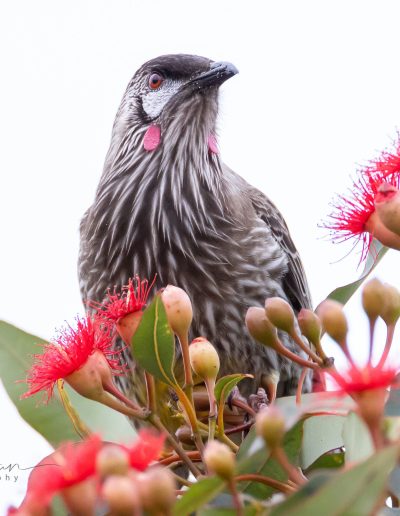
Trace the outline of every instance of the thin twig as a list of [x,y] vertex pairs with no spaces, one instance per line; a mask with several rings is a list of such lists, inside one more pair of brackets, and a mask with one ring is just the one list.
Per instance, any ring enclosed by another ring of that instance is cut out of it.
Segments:
[[261,483],[280,491],[287,494],[290,494],[296,491],[296,488],[291,486],[286,483],[277,480],[270,477],[256,474],[243,474],[235,477],[236,482],[253,481]]

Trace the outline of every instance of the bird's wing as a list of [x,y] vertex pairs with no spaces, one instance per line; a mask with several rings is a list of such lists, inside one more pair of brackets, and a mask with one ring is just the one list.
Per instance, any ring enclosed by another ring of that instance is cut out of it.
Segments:
[[235,183],[241,183],[242,190],[247,190],[249,197],[257,215],[270,229],[273,236],[280,246],[286,255],[288,260],[288,270],[286,274],[283,278],[283,287],[286,294],[294,309],[298,311],[302,308],[312,308],[312,302],[304,268],[297,250],[290,235],[287,225],[282,215],[275,205],[260,191],[246,182],[246,181],[229,169],[229,172],[235,176]]

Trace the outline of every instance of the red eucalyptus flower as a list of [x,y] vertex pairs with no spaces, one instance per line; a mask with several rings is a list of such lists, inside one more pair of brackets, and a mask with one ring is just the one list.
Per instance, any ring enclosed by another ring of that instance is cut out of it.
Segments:
[[150,430],[144,429],[139,432],[137,440],[130,447],[122,446],[129,454],[130,462],[130,466],[139,471],[143,471],[154,461],[159,458],[164,445],[165,437],[163,434],[156,434]]
[[80,483],[91,477],[95,474],[96,456],[102,446],[102,442],[99,436],[94,434],[84,441],[76,443],[68,442],[62,445],[56,450],[37,464],[29,476],[26,495],[19,509],[24,514],[29,514],[39,509],[47,507],[55,494],[65,489]]
[[112,321],[116,323],[122,318],[128,315],[142,310],[146,305],[149,293],[154,284],[156,278],[149,284],[148,280],[142,280],[142,282],[138,276],[135,279],[135,285],[130,278],[127,285],[122,287],[120,293],[114,288],[113,292],[108,291],[106,299],[103,303],[89,302],[89,306],[90,306],[98,310],[98,315],[105,319]]
[[[9,514],[27,513],[34,512],[47,507],[56,493],[64,494],[63,490],[76,486],[92,477],[100,482],[96,469],[96,461],[98,453],[106,445],[97,434],[93,434],[87,440],[77,443],[67,442],[37,464],[29,476],[26,496],[19,510],[11,509]],[[149,465],[159,457],[163,447],[165,436],[156,434],[149,430],[141,430],[132,446],[119,445],[129,455],[130,467],[140,471],[146,470]]]
[[146,305],[148,296],[151,289],[154,284],[156,276],[149,286],[148,280],[142,280],[136,275],[135,286],[131,278],[129,280],[128,285],[124,286],[119,293],[115,288],[112,294],[109,290],[106,299],[103,303],[89,302],[89,306],[97,310],[98,316],[104,319],[115,323],[117,331],[127,346],[130,346],[132,338],[141,320],[143,313],[143,309]]
[[358,241],[362,241],[363,247],[361,260],[365,258],[375,236],[383,244],[396,249],[400,249],[400,237],[388,229],[376,214],[375,202],[382,202],[382,185],[389,185],[397,190],[400,185],[400,174],[391,175],[375,170],[373,174],[369,167],[358,174],[358,179],[353,182],[353,186],[348,195],[340,195],[334,205],[334,210],[330,217],[331,221],[324,226],[332,231],[332,240],[340,242],[355,238]]
[[109,327],[87,315],[84,319],[77,318],[77,325],[76,329],[69,326],[61,329],[53,342],[44,345],[44,353],[34,355],[34,363],[27,375],[27,379],[30,389],[21,398],[25,398],[43,390],[47,392],[48,401],[52,395],[55,384],[60,379],[65,379],[83,367],[94,353],[98,353],[113,372],[121,372],[122,369],[117,360],[110,357],[116,353],[113,349],[113,337]]
[[396,378],[397,370],[393,368],[388,368],[374,367],[370,365],[360,368],[353,365],[344,372],[340,373],[334,370],[327,370],[334,380],[338,388],[343,394],[354,395],[358,395],[363,392],[378,389],[386,389],[389,387],[394,385]]

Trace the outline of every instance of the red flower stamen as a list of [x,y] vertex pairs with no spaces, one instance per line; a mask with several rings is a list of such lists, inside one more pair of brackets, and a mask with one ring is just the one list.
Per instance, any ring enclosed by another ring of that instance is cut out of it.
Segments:
[[150,430],[140,430],[138,438],[131,447],[122,446],[128,452],[130,459],[130,466],[140,471],[144,471],[151,463],[159,458],[164,445],[165,437],[163,434],[156,434]]
[[392,151],[384,150],[378,158],[370,161],[369,165],[365,168],[365,174],[372,175],[376,173],[380,175],[384,178],[394,175],[400,174],[400,133],[397,136],[397,142],[394,142],[393,149]]
[[155,276],[151,284],[149,284],[148,280],[142,280],[142,282],[138,276],[135,277],[135,285],[130,278],[127,285],[122,287],[121,291],[119,292],[114,288],[113,292],[108,291],[106,299],[103,303],[89,302],[88,305],[98,311],[99,317],[115,322],[129,314],[143,310],[146,305],[149,293],[155,282],[156,278]]
[[43,390],[47,392],[47,402],[51,398],[55,384],[60,379],[65,378],[82,367],[95,351],[100,351],[106,358],[111,370],[115,373],[120,373],[122,369],[118,360],[110,358],[118,352],[113,349],[114,335],[109,326],[87,315],[84,319],[77,318],[77,325],[76,329],[69,326],[61,329],[59,333],[51,343],[44,345],[44,353],[34,355],[34,362],[28,373],[26,381],[29,385],[29,391],[22,395],[22,399]]
[[362,368],[352,366],[341,374],[334,370],[327,370],[326,372],[330,374],[334,380],[339,390],[342,394],[357,394],[374,389],[387,388],[394,385],[396,380],[397,370],[393,368],[388,368],[384,369],[380,367],[375,367],[368,365]]
[[375,211],[375,199],[380,195],[379,188],[383,183],[387,183],[397,188],[400,186],[400,174],[389,176],[375,170],[374,174],[369,174],[369,167],[367,169],[359,173],[357,180],[353,182],[353,186],[348,196],[340,195],[337,200],[333,205],[334,210],[330,216],[331,222],[324,224],[324,227],[332,231],[331,239],[335,241],[342,242],[351,239],[355,239],[362,242],[363,247],[362,251],[361,260],[365,258],[368,252],[374,236],[366,229],[367,222]]

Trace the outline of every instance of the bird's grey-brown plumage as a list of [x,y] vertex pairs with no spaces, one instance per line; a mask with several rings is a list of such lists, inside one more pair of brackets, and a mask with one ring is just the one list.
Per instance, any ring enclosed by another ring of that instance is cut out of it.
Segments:
[[[81,224],[81,245],[79,263],[80,284],[83,300],[102,301],[107,288],[124,284],[135,275],[150,278],[157,274],[156,287],[172,284],[182,287],[190,295],[194,307],[193,336],[204,335],[219,349],[221,359],[221,373],[246,372],[254,374],[258,384],[263,374],[280,371],[283,392],[292,392],[299,377],[299,367],[253,341],[243,323],[248,306],[262,306],[267,296],[279,296],[288,300],[296,311],[311,304],[304,270],[283,218],[268,198],[227,167],[208,142],[216,133],[219,85],[238,71],[228,63],[215,63],[205,58],[187,55],[166,55],[143,64],[130,81],[115,119],[110,147],[93,205],[86,211]],[[146,132],[152,124],[160,128],[160,143],[154,150],[146,150],[143,143]],[[154,89],[148,81],[157,76],[161,84]],[[294,350],[294,345],[283,335],[287,346]]]

